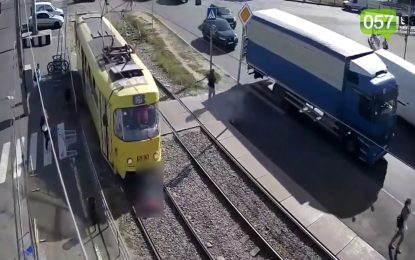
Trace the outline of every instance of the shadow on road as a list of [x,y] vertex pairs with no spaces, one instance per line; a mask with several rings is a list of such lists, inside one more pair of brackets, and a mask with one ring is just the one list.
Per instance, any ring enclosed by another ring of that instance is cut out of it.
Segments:
[[[378,194],[382,187],[385,179],[387,165],[387,161],[382,161],[374,167],[367,167],[348,156],[335,139],[328,136],[326,132],[309,120],[304,120],[301,115],[290,110],[283,110],[279,112],[271,108],[257,96],[246,90],[252,85],[244,85],[216,95],[209,105],[210,111],[217,119],[227,124],[229,123],[229,114],[236,120],[231,129],[235,129],[235,135],[242,135],[259,149],[272,163],[264,165],[275,177],[296,199],[301,204],[306,203],[315,208],[335,215],[340,218],[352,217],[370,208],[374,209],[373,204],[377,199]],[[299,191],[296,185],[301,187],[313,197],[304,197],[304,193]],[[226,104],[233,104],[226,113],[220,108],[230,106]],[[258,156],[258,160],[263,161],[262,157],[252,150],[251,154]]]
[[[191,46],[195,48],[197,51],[210,55],[210,47],[209,40],[205,40],[204,38],[197,38],[191,42]],[[226,50],[214,45],[212,49],[212,55],[214,56],[218,56],[227,54],[233,51],[230,49]]]
[[348,9],[342,8],[342,12],[343,11],[351,13],[358,14],[362,11],[352,9]]
[[157,0],[157,4],[161,5],[170,6],[176,6],[184,4],[187,4],[185,3],[184,3],[179,0]]

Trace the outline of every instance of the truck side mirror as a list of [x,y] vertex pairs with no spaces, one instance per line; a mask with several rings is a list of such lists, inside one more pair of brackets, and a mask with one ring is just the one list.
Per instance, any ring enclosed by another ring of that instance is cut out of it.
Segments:
[[104,114],[102,119],[103,123],[103,124],[106,128],[108,125],[108,119],[107,114]]

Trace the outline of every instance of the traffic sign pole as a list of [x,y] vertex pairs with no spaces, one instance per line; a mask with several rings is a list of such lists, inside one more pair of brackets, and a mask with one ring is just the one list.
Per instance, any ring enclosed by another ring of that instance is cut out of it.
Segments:
[[[213,32],[215,27],[214,25],[210,25],[209,35],[210,35],[210,71],[212,70],[212,65],[213,47],[213,36],[214,32]],[[214,7],[209,7],[207,11],[207,20],[212,21],[216,20],[217,9]]]
[[213,24],[210,28],[210,72],[212,69],[212,58],[213,54],[212,56],[213,52],[212,54],[213,50],[213,38],[212,40],[213,36],[212,38],[213,34],[213,26],[214,28]]
[[250,9],[248,4],[246,3],[239,12],[239,14],[238,14],[243,26],[242,35],[241,45],[240,49],[240,55],[237,80],[237,85],[240,86],[240,81],[241,67],[245,49],[246,31],[246,25],[252,15],[252,13]]
[[240,86],[240,81],[241,67],[243,58],[244,50],[245,41],[246,27],[247,26],[243,25],[242,36],[242,40],[240,50],[240,55],[238,71],[237,81],[237,85]]

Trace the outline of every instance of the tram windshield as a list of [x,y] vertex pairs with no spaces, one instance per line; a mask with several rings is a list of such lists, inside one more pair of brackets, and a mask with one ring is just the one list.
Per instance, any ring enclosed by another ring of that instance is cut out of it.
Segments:
[[152,138],[158,135],[158,118],[157,114],[156,105],[152,104],[153,105],[144,105],[133,107],[116,109],[114,113],[114,124],[115,132],[116,136],[125,141],[138,141],[147,139]]

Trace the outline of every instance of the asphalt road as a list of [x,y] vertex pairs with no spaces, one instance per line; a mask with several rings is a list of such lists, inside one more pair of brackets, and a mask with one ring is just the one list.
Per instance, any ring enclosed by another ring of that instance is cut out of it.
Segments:
[[[208,6],[213,3],[228,7],[232,10],[236,16],[245,2],[235,1],[213,0],[204,0],[202,6],[195,6],[193,0],[185,4],[179,4],[173,0],[157,0],[155,1],[140,1],[134,2],[134,7],[144,9],[151,12],[152,4],[154,13],[165,22],[178,34],[187,42],[208,57],[209,49],[208,41],[203,40],[201,32],[198,28],[206,16]],[[254,0],[248,2],[252,11],[270,8],[277,8],[313,22],[332,30],[363,44],[367,46],[367,36],[360,32],[359,18],[358,14],[347,12],[338,7],[323,6],[286,1],[276,0]],[[231,75],[236,78],[237,76],[240,51],[240,44],[234,51],[227,53],[218,49],[214,50],[214,56],[213,61]],[[393,35],[389,44],[389,50],[403,58],[404,42],[403,36]],[[409,37],[406,58],[413,63],[415,63],[415,37]],[[253,77],[247,74],[245,66],[242,66],[241,81],[245,83],[254,81]],[[242,32],[241,22],[238,19],[238,24],[236,28],[236,33],[240,36]],[[110,1],[112,7],[114,7],[124,2],[124,0]]]

